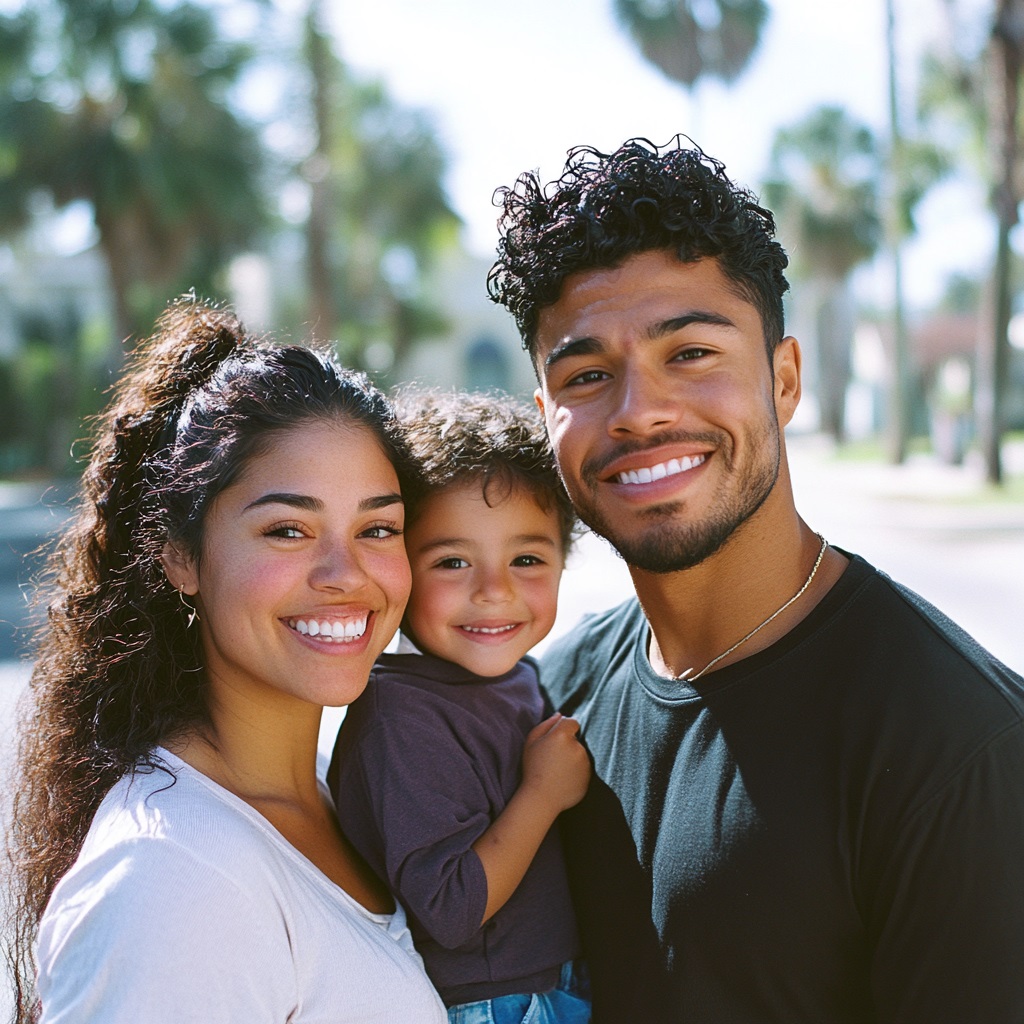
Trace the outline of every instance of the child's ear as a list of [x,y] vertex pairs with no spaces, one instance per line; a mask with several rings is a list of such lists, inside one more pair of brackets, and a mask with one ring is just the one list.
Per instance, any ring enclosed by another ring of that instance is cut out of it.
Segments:
[[160,558],[165,574],[173,587],[182,593],[193,597],[198,591],[199,587],[198,574],[193,560],[169,540],[163,547]]

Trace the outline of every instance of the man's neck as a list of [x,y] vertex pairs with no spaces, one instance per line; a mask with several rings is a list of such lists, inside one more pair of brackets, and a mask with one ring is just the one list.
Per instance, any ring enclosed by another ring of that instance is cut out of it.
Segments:
[[[794,628],[830,589],[845,568],[846,560],[836,552],[827,550],[808,584],[821,549],[821,540],[794,512],[788,524],[767,526],[752,520],[744,524],[720,550],[696,567],[669,574],[656,574],[630,569],[636,591],[651,628],[649,655],[654,670],[667,678],[698,674],[740,641],[735,650],[714,663],[718,669],[764,649]],[[791,605],[785,605],[807,584],[806,590]]]

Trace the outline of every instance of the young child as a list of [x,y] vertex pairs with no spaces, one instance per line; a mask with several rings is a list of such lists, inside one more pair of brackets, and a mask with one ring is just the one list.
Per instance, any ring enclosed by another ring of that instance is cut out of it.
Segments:
[[489,395],[407,395],[398,405],[420,479],[406,495],[406,543],[414,580],[397,654],[380,656],[365,694],[348,709],[328,774],[344,832],[406,908],[417,947],[449,1011],[449,1024],[518,1024],[530,1013],[529,1021],[582,1024],[590,1019],[589,1004],[573,965],[578,941],[555,819],[583,798],[590,776],[590,761],[576,737],[577,723],[558,714],[545,719],[536,666],[526,654],[553,627],[559,582],[575,521],[539,419],[511,400]]

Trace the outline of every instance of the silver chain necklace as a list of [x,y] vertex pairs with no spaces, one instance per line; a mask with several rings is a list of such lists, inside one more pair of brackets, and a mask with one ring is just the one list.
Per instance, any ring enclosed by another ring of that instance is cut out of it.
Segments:
[[742,638],[722,653],[709,662],[702,670],[693,675],[694,669],[690,667],[674,678],[678,681],[685,681],[692,682],[700,678],[716,664],[738,649],[792,605],[807,591],[813,581],[822,561],[828,545],[827,541],[820,533],[816,533],[821,542],[821,546],[816,559],[808,577],[797,592],[767,618]]

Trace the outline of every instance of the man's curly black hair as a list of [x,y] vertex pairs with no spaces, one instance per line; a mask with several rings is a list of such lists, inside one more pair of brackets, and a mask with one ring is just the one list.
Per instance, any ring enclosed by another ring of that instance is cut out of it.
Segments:
[[491,299],[505,306],[515,318],[526,349],[534,360],[539,312],[558,300],[564,282],[572,273],[618,266],[632,255],[653,250],[673,249],[683,263],[714,257],[725,274],[760,312],[769,357],[784,335],[783,293],[789,288],[784,273],[789,258],[776,240],[773,214],[759,205],[754,194],[733,184],[725,174],[723,165],[678,134],[666,148],[641,138],[630,139],[611,155],[586,146],[570,150],[562,176],[544,187],[535,173],[523,173],[514,186],[497,189],[494,203],[500,207],[498,257],[486,281]]

